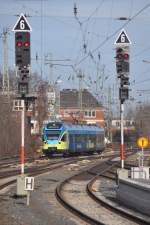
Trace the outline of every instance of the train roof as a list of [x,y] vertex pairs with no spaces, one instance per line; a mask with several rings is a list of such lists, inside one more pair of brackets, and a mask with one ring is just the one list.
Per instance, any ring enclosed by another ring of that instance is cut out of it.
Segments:
[[89,133],[87,134],[98,133],[102,133],[104,132],[104,128],[101,128],[95,125],[91,125],[79,124],[68,124],[59,122],[57,123],[50,123],[46,125],[48,126],[45,126],[44,131],[45,129],[48,130],[55,130],[62,129],[67,131],[71,134],[85,134]]
[[82,130],[82,133],[91,133],[100,132],[104,132],[104,129],[93,125],[82,125],[76,124],[78,125],[72,124],[64,124],[64,128],[70,133],[81,133]]

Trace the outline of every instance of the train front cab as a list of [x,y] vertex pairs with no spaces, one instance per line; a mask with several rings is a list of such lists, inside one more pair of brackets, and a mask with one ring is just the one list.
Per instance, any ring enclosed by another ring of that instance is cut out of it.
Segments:
[[68,137],[67,132],[64,132],[57,140],[53,140],[53,141],[46,138],[46,136],[44,137],[43,135],[43,154],[47,156],[52,156],[54,154],[62,154],[60,153],[64,154],[68,148]]

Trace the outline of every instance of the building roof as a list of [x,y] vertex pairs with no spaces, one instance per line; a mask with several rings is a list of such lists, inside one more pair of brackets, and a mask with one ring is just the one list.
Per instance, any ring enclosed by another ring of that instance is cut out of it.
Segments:
[[[60,108],[79,108],[79,91],[75,89],[63,89],[60,93]],[[94,108],[103,106],[98,102],[98,101],[88,90],[84,89],[83,91],[82,89],[82,107],[85,108]]]

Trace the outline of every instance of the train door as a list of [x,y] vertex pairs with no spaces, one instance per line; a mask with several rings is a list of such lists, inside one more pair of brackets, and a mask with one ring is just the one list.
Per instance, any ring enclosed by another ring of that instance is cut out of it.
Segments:
[[69,134],[69,138],[68,136],[69,142],[68,140],[69,146],[69,151],[70,153],[74,153],[76,149],[75,136],[74,134]]
[[61,147],[60,145],[62,151],[64,151],[68,150],[68,134],[66,133],[65,132],[61,138],[60,143]]

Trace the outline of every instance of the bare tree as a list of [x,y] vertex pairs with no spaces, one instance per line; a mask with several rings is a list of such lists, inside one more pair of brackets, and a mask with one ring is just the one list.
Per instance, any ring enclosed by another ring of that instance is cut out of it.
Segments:
[[[16,155],[20,155],[21,145],[21,111],[17,112],[12,110],[13,100],[15,99],[15,95],[14,94],[17,93],[17,81],[15,71],[13,71],[9,70],[10,80],[10,90],[13,91],[13,92],[13,96],[9,95],[9,97],[5,95],[2,94],[2,75],[0,72],[0,132],[0,157],[6,156],[7,155],[11,156]],[[40,128],[40,132],[41,132],[43,124],[43,119],[44,121],[47,117],[47,104],[46,89],[47,83],[43,81],[37,73],[33,73],[32,76],[30,83],[31,89],[32,91],[37,92],[38,96],[36,103],[37,119],[39,123]],[[25,155],[29,155],[35,152],[35,147],[37,147],[37,139],[31,135],[31,125],[30,121],[31,117],[27,117],[27,113],[26,111],[25,122]]]
[[136,126],[136,127],[138,130],[140,136],[142,135],[147,136],[150,140],[150,124],[149,126],[150,122],[150,105],[146,104],[142,104],[144,105],[140,105],[136,110],[135,116]]
[[37,107],[37,119],[39,123],[39,127],[40,133],[42,133],[43,121],[47,119],[47,95],[46,97],[47,84],[46,82],[42,82],[39,86],[38,88],[38,92]]
[[20,146],[20,118],[16,113],[12,112],[12,99],[1,95],[0,98],[0,106],[1,104],[0,111],[0,128],[1,132],[0,139],[0,156],[11,155],[18,154]]

